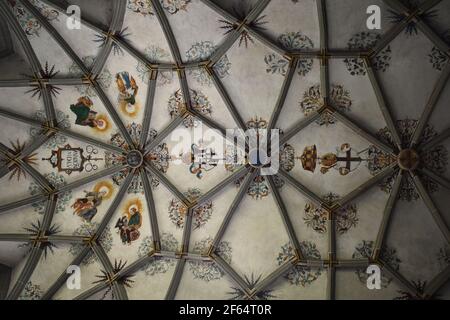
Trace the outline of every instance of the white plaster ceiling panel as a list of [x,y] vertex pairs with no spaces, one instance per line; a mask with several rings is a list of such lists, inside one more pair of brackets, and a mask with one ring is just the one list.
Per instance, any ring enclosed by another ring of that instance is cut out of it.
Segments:
[[[28,259],[28,257],[24,257],[16,266],[15,265],[11,271],[11,281],[15,281],[11,283],[13,283],[17,282],[17,281],[25,267]],[[12,291],[13,287],[11,284],[10,287],[8,289],[8,293],[10,293]]]
[[[446,209],[449,208],[450,204],[450,198],[448,195],[448,190],[440,186],[435,182],[434,181],[434,185],[439,187],[436,190],[430,194],[430,196],[434,204],[438,209],[442,213],[443,219],[447,225],[450,224],[450,211]],[[449,256],[447,253],[447,257]]]
[[[258,20],[262,30],[256,29],[267,35],[274,41],[279,42],[284,48],[283,44],[294,46],[285,49],[304,49],[309,50],[317,49],[320,45],[320,36],[318,15],[316,1],[312,0],[295,1],[291,0],[276,0],[270,2]],[[299,40],[303,37],[304,42],[286,41],[293,33],[297,35]],[[305,47],[294,47],[301,42]]]
[[[441,271],[446,267],[446,262],[441,254],[447,245],[446,241],[422,199],[418,199],[410,202],[402,201],[399,202],[393,212],[391,224],[386,236],[386,249],[384,254],[384,258],[388,264],[392,266],[406,278],[417,283],[422,282],[429,282]],[[414,244],[414,250],[408,245]]]
[[48,73],[57,73],[53,76],[59,78],[67,76],[70,72],[70,68],[73,63],[72,59],[68,56],[61,46],[57,43],[49,33],[31,13],[19,3],[15,2],[9,2],[13,12],[25,33],[42,67],[42,70]]
[[22,207],[19,209],[14,209],[3,212],[0,216],[0,232],[8,234],[17,233],[23,233],[25,230],[25,228],[31,228],[33,224],[38,225],[42,221],[43,215],[40,209],[45,207],[45,202],[41,202],[31,205]]
[[[366,13],[368,7],[375,4],[381,8],[382,28],[383,33],[387,32],[390,28],[394,26],[387,17],[390,16],[389,9],[382,0],[361,0],[357,1],[349,0],[325,0],[329,35],[329,47],[333,49],[349,49],[350,43],[355,44],[351,39],[363,33],[372,32],[367,30],[367,20],[368,16]],[[345,17],[345,23],[343,23],[342,17]]]
[[428,159],[423,165],[426,169],[430,170],[434,173],[448,180],[449,181],[450,177],[449,162],[445,160],[448,155],[448,151],[450,147],[450,138],[447,139],[440,143],[439,145],[425,153],[428,156],[433,155],[438,156],[439,161],[433,161],[432,159]]
[[21,172],[19,177],[19,171],[17,171],[13,177],[11,174],[0,179],[0,183],[2,184],[2,191],[0,195],[0,204],[6,204],[11,202],[11,200],[19,200],[24,199],[30,196],[30,186],[34,184],[33,178],[28,175],[23,176],[27,172]]
[[[305,249],[305,255],[307,259],[313,260],[317,260],[321,258],[326,258],[328,254],[328,236],[326,222],[321,215],[326,212],[321,210],[318,205],[305,197],[290,185],[286,183],[279,191],[287,210],[288,216],[294,228],[295,234],[300,244],[301,248]],[[317,250],[311,251],[315,255],[308,255],[307,248],[309,247],[313,247]],[[320,214],[315,214],[320,212]]]
[[259,41],[255,41],[255,43],[249,44],[247,49],[242,45],[235,43],[225,56],[228,57],[230,70],[225,73],[225,64],[219,68],[216,66],[216,70],[223,74],[222,82],[229,95],[234,103],[239,106],[238,111],[245,122],[255,119],[262,119],[268,122],[274,109],[284,78],[272,70],[271,65],[266,62],[266,56],[276,55],[271,59],[278,60],[283,58]]
[[0,252],[0,263],[9,267],[13,268],[21,262],[25,258],[28,251],[26,247],[26,242],[21,243],[10,241],[10,242],[6,241],[2,243],[2,249]]
[[199,0],[191,0],[189,1],[177,1],[179,2],[165,1],[162,2],[165,14],[176,39],[180,51],[181,57],[184,62],[199,62],[208,59],[215,51],[225,38],[224,31],[220,28],[223,23],[219,20],[225,20],[219,15]]
[[294,266],[283,276],[278,278],[273,284],[261,291],[258,295],[259,299],[292,300],[326,300],[327,276],[327,269],[323,268],[315,268]]
[[31,71],[30,64],[25,54],[21,44],[14,33],[11,33],[11,40],[13,48],[13,52],[8,56],[0,60],[0,68],[2,71],[0,75],[0,80],[16,79],[23,79],[23,74],[27,74],[31,75]]
[[431,11],[433,16],[431,21],[433,26],[443,37],[445,41],[449,42],[450,40],[450,33],[449,35],[450,27],[450,22],[448,18],[445,13],[446,13],[450,12],[450,3],[447,1],[440,1],[435,7],[430,10]]
[[[213,262],[207,262],[188,260],[185,265],[180,283],[175,299],[180,300],[227,300],[237,296],[242,299],[245,294],[242,289],[241,289]],[[198,272],[201,267],[206,267],[211,270],[209,277],[199,277]]]
[[448,283],[442,287],[438,292],[437,295],[440,299],[445,300],[449,300],[450,298],[450,283]]
[[435,107],[434,106],[434,111],[431,115],[428,121],[428,124],[433,127],[434,131],[441,133],[443,131],[450,127],[450,117],[446,116],[441,116],[449,112],[450,100],[450,81],[447,81],[439,98]]
[[200,204],[198,209],[195,209],[193,224],[192,224],[190,240],[189,251],[198,254],[205,254],[208,250],[218,231],[223,222],[226,215],[230,208],[230,205],[236,196],[240,188],[236,183],[232,183],[223,188],[220,193],[204,203]]
[[164,257],[158,257],[153,259],[136,272],[135,271],[134,276],[132,279],[134,282],[132,288],[127,288],[128,295],[130,300],[163,300],[171,282],[177,264],[177,260]]
[[339,209],[335,219],[337,240],[336,245],[336,254],[338,259],[349,260],[357,258],[355,253],[363,241],[370,242],[375,242],[380,231],[382,221],[384,212],[389,196],[389,192],[383,191],[382,186],[378,185],[368,190],[367,192],[343,206]]
[[350,163],[350,171],[346,174],[347,162],[346,162],[329,167],[325,158],[323,165],[318,164],[314,171],[304,169],[300,159],[306,147],[316,146],[318,157],[322,157],[327,158],[327,154],[331,153],[337,155],[340,159],[339,154],[350,152],[351,157],[367,159],[367,153],[370,152],[372,145],[342,123],[334,120],[330,125],[328,118],[311,124],[287,142],[294,148],[297,160],[295,159],[296,164],[290,173],[295,178],[319,196],[322,197],[332,192],[336,193],[342,197],[352,191],[363,183],[370,179],[375,173],[368,168],[363,162],[358,162]]
[[363,127],[369,132],[373,134],[386,127],[386,124],[370,80],[366,72],[362,70],[356,74],[351,73],[355,70],[352,68],[355,64],[364,65],[363,60],[353,59],[334,59],[329,61],[329,69],[331,86],[330,99],[330,103],[333,107],[342,112],[356,123]]
[[[313,114],[323,106],[323,99],[320,99],[321,95],[320,88],[318,92],[317,90],[320,85],[320,63],[318,59],[300,59],[299,64],[297,68],[297,72],[295,72],[277,123],[277,127],[285,132],[294,127],[296,123]],[[311,91],[319,93],[310,108],[306,107],[306,103]],[[281,77],[288,72],[288,63],[286,60],[282,60],[284,65],[277,76]]]
[[[169,46],[162,29],[154,12],[153,6],[149,4],[142,7],[138,5],[138,1],[127,0],[127,8],[125,14],[123,25],[123,38],[122,40],[129,44],[143,54],[151,63],[171,63],[174,61]],[[141,3],[148,3],[151,1],[141,1]]]
[[[78,57],[79,57],[90,67],[93,62],[92,60],[97,57],[102,47],[97,43],[93,41],[97,37],[98,33],[94,30],[82,23],[81,25],[81,29],[76,29],[74,30],[67,28],[67,21],[68,17],[66,13],[48,6],[41,1],[35,0],[30,2],[43,14],[58,33],[62,36],[65,41],[74,51]],[[75,68],[74,64],[73,68]]]
[[[98,276],[102,276],[103,275],[101,271],[104,269],[98,259],[91,260],[86,261],[89,263],[83,262],[80,265],[80,273],[84,275],[81,278],[81,290],[74,290],[70,289],[65,285],[61,286],[52,298],[54,300],[71,300],[75,298],[82,293],[87,291],[92,288],[96,285],[94,282],[99,280]],[[42,296],[46,292],[38,289],[41,289],[34,287],[40,284],[34,284],[30,288],[32,292],[38,291],[38,296]]]
[[4,97],[8,97],[8,101],[1,104],[2,109],[14,112],[21,115],[28,116],[34,114],[38,110],[44,110],[44,105],[42,100],[38,100],[34,98],[30,95],[28,91],[32,89],[31,87],[22,87],[18,88],[0,88],[0,96]]
[[[265,278],[287,260],[292,257],[292,250],[284,249],[290,247],[290,242],[285,230],[285,228],[275,201],[271,194],[261,199],[247,194],[242,201],[235,213],[221,240],[219,247],[224,249],[218,254],[242,276],[251,277],[252,273],[257,277],[261,276],[261,280]],[[251,185],[250,188],[261,188],[259,181],[256,185]],[[251,226],[252,232],[246,232],[246,226]],[[259,219],[267,222],[264,225],[258,224]],[[248,191],[252,193],[253,189]]]
[[[192,71],[194,72],[187,71],[186,77],[190,90],[191,103],[193,107],[198,113],[211,119],[224,128],[235,128],[239,126],[237,125],[219,92],[211,80],[204,81],[200,81],[198,75],[200,71]],[[182,99],[183,103],[184,99]]]
[[[391,108],[393,117],[397,120],[401,120],[406,118],[413,119],[419,119],[433,91],[435,85],[441,75],[441,71],[437,70],[429,60],[428,58],[432,51],[433,47],[433,43],[419,30],[417,34],[404,31],[390,43],[392,57],[385,71],[384,68],[377,70],[377,74],[379,78],[387,100]],[[407,55],[408,59],[403,58]]]
[[[33,141],[34,134],[39,135],[41,130],[24,123],[8,119],[2,123],[2,128],[9,134],[5,135],[0,135],[0,142],[6,147],[12,151],[18,152]],[[1,117],[1,119],[7,119],[2,117]]]
[[156,87],[151,118],[151,128],[159,132],[166,128],[177,114],[175,111],[182,106],[184,99],[181,92],[180,85],[176,72],[169,70],[158,71],[157,82],[157,87]]
[[343,269],[338,269],[335,276],[336,286],[336,300],[384,300],[388,299],[391,300],[403,296],[404,294],[403,288],[398,280],[387,274],[382,273],[381,278],[381,290],[367,290],[367,276],[365,268],[355,270]]
[[175,252],[181,248],[184,227],[186,219],[187,206],[163,185],[159,184],[158,186],[152,188],[153,197],[155,204],[156,213],[159,231],[159,236],[161,240],[161,250],[171,252]]
[[60,275],[65,273],[68,265],[70,265],[73,260],[73,256],[71,251],[73,244],[63,243],[44,249],[29,281],[30,284],[22,291],[21,295],[25,295],[30,294],[29,287],[38,287],[41,292],[47,291],[53,283],[57,280]]
[[114,300],[114,296],[113,291],[108,288],[103,290],[102,290],[86,298],[86,300],[103,300],[107,301],[110,300]]

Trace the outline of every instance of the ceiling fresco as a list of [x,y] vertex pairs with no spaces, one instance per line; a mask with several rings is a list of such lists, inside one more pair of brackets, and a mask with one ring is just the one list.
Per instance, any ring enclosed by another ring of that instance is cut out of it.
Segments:
[[[1,0],[0,5],[0,232],[0,298],[13,300],[64,299],[124,300],[159,299],[300,299],[450,299],[450,116],[450,1],[431,0],[119,0],[115,1]],[[227,129],[280,130],[278,173],[265,176],[262,166],[229,162],[240,154],[250,160],[249,148],[220,150]],[[71,31],[66,24],[69,4],[82,5],[81,29]],[[379,5],[382,16],[382,30],[367,30],[367,6]],[[381,267],[381,287],[376,291],[367,289],[368,265]],[[78,290],[66,285],[69,266],[79,266],[81,286]],[[195,138],[180,143],[174,133],[183,132]]]

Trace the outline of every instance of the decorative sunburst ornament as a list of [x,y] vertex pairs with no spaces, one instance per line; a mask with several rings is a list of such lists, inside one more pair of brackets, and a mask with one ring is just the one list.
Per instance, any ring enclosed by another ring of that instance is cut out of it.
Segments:
[[[10,172],[9,180],[12,180],[15,176],[18,182],[22,179],[20,178],[26,178],[27,175],[25,170],[19,165],[17,164],[13,164],[10,168],[11,174]],[[16,155],[20,154],[24,149],[25,147],[25,143],[21,143],[18,138],[15,142],[11,141],[10,143],[14,153]],[[36,157],[38,153],[33,153],[23,158],[22,161],[28,164],[32,165],[36,165],[38,160]]]
[[55,98],[59,94],[62,89],[59,87],[49,84],[42,84],[42,80],[46,81],[51,79],[55,77],[60,71],[55,71],[55,64],[50,68],[47,61],[44,68],[40,70],[40,79],[35,75],[23,75],[37,83],[32,84],[32,88],[25,93],[32,93],[32,97],[38,96],[38,99],[41,99],[42,95],[42,90],[47,89]]
[[[405,29],[405,33],[410,36],[418,35],[417,19],[410,19]],[[437,10],[431,10],[420,14],[420,19],[429,25],[432,20],[438,16]],[[392,10],[388,10],[391,15],[387,18],[393,23],[400,23],[407,18],[403,13],[399,13]],[[411,11],[415,11],[419,8],[419,4],[417,0],[404,0],[405,4]]]
[[[111,36],[113,36],[117,39],[122,40],[124,40],[132,34],[130,33],[126,33],[128,29],[128,26],[120,31],[112,35],[110,34],[97,34],[95,35],[95,39],[93,41],[98,44],[99,48],[103,48],[106,44],[108,40]],[[120,45],[116,43],[118,42],[113,41],[112,44],[112,51],[114,55],[119,55],[123,56],[124,55],[124,51]]]
[[[106,271],[100,270],[102,274],[94,276],[100,280],[93,281],[93,284],[104,283],[104,282],[108,283],[108,288],[100,300],[104,300],[108,294],[112,291],[112,298],[115,299],[114,292],[112,289],[112,276],[117,274],[125,268],[127,261],[123,262],[120,259],[119,261],[116,259],[113,267],[112,274],[110,274]],[[116,282],[126,287],[131,288],[135,281],[130,279],[135,276],[132,274],[123,276],[116,280]]]
[[[235,16],[239,21],[243,21],[248,15],[252,11],[251,7],[240,5],[239,7],[234,7],[233,11]],[[224,35],[227,35],[238,29],[241,25],[238,23],[233,23],[223,19],[221,19],[218,21],[222,24],[220,28],[225,30]],[[268,21],[264,21],[267,15],[263,15],[254,20],[249,26],[253,29],[260,32],[265,30],[264,25],[268,23]],[[243,30],[240,35],[239,48],[243,43],[245,46],[247,49],[250,42],[254,45],[254,40],[247,30]]]
[[[54,224],[49,227],[48,230],[42,231],[42,225],[40,219],[37,223],[33,223],[28,227],[23,228],[25,231],[29,232],[32,237],[36,238],[35,242],[36,241],[40,241],[40,247],[43,251],[44,255],[44,259],[46,259],[49,252],[54,254],[54,249],[58,247],[50,241],[41,241],[37,238],[47,237],[52,236],[60,232],[60,227]],[[34,242],[29,242],[18,247],[27,247],[30,251]]]

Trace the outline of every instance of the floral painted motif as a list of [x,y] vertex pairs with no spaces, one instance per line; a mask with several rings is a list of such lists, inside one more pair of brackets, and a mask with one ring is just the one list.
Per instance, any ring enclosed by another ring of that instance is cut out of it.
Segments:
[[[39,37],[40,35],[39,33],[42,27],[40,23],[29,11],[19,4],[18,4],[16,0],[7,0],[13,9],[14,13],[20,24],[22,28],[28,36],[35,36]],[[45,5],[40,2],[35,0],[31,0],[31,4],[33,4],[48,21],[57,20],[59,16],[59,12]]]
[[[165,257],[156,257],[141,269],[148,276],[153,276],[157,274],[162,274],[167,272],[170,268],[175,266],[175,260]],[[178,241],[172,234],[168,233],[162,233],[160,238],[161,246],[161,250],[169,252],[177,252],[179,245]],[[138,250],[138,255],[140,259],[146,256],[153,250],[153,240],[151,236],[146,236],[143,240]]]
[[366,165],[372,175],[376,175],[382,171],[387,167],[397,161],[396,157],[383,151],[372,145],[368,148],[367,153],[367,160]]
[[[180,200],[176,199],[172,199],[169,204],[169,219],[174,223],[177,228],[183,228],[185,219],[188,209]],[[208,200],[194,210],[193,215],[193,219],[192,223],[195,230],[205,225],[207,221],[211,218],[213,211],[213,206],[212,201]],[[201,191],[196,188],[189,188],[188,191],[184,193],[184,196],[191,201],[197,200],[201,195]]]
[[[63,135],[59,134],[55,134],[44,143],[44,147],[48,149],[55,149],[61,145],[65,145],[67,141],[67,137]],[[71,125],[69,118],[69,116],[62,112],[57,110],[56,116],[58,127],[62,129],[70,129]],[[45,111],[39,110],[31,117],[34,119],[42,123],[48,122]],[[29,132],[32,137],[36,137],[41,136],[42,132],[41,128],[35,127],[31,127]]]
[[[190,89],[191,107],[200,114],[207,116],[211,116],[212,112],[212,107],[206,95],[205,96],[202,92]],[[168,109],[170,117],[173,119],[179,116],[182,111],[185,107],[184,102],[184,98],[181,90],[179,90],[170,96],[168,104]],[[188,116],[183,121],[184,127],[188,128],[198,127],[198,121],[192,116]]]
[[[320,89],[320,85],[316,85],[311,87],[304,93],[302,102],[300,100],[300,107],[305,116],[309,116],[310,115],[324,106],[324,100]],[[350,112],[352,105],[352,101],[351,96],[349,91],[345,89],[342,85],[332,85],[330,95],[330,105],[336,109],[342,112]],[[336,123],[336,121],[333,117],[324,115],[326,116],[321,117],[317,122],[320,125],[328,125]]]
[[133,11],[133,12],[141,14],[145,16],[148,15],[154,15],[154,11],[153,6],[151,2],[151,0],[128,0],[127,8]]
[[[387,247],[384,247],[381,251],[380,258],[393,269],[397,271],[399,270],[401,261],[397,256],[397,253],[395,249]],[[373,253],[374,245],[374,241],[363,241],[357,245],[354,252],[352,256],[353,259],[360,259],[371,258]],[[361,282],[366,286],[368,275],[365,269],[357,269],[356,274]],[[393,279],[389,277],[382,273],[381,280],[381,285],[384,289],[390,284]]]
[[288,172],[289,172],[293,170],[295,166],[295,148],[288,144],[285,144],[282,148],[281,152],[280,153],[280,165],[282,169]]
[[[381,35],[374,32],[363,32],[356,34],[349,40],[348,45],[348,49],[354,51],[366,51],[372,49],[377,43],[381,39]],[[392,51],[389,45],[379,52],[371,62],[375,70],[385,72],[390,65]],[[351,75],[355,76],[356,75],[360,76],[362,75],[366,75],[366,69],[365,64],[363,59],[359,58],[346,58],[344,62],[347,68]]]
[[[279,36],[278,41],[283,48],[288,51],[305,50],[312,49],[314,45],[311,39],[304,35],[299,32],[289,32],[283,34]],[[264,60],[267,66],[266,72],[273,74],[279,74],[283,76],[287,75],[287,70],[289,65],[289,61],[274,53],[272,53],[265,56]],[[312,70],[313,64],[313,59],[300,59],[298,62],[298,74],[301,76],[305,76]]]
[[[289,283],[293,285],[305,287],[311,284],[318,279],[322,272],[321,268],[315,269],[310,267],[306,267],[295,265],[284,277]],[[320,253],[316,247],[314,243],[308,241],[304,241],[300,243],[300,248],[303,255],[306,259],[316,260],[321,259]],[[281,247],[281,251],[277,257],[277,261],[279,265],[283,264],[288,260],[295,256],[294,252],[294,248],[291,243],[287,243]]]
[[[74,236],[90,237],[94,235],[99,227],[99,223],[95,222],[94,223],[88,222],[83,222],[73,233]],[[103,248],[106,253],[110,252],[112,247],[113,239],[112,234],[108,225],[101,235],[98,240],[99,245]],[[82,244],[75,243],[70,246],[69,252],[74,256],[78,256],[86,246]],[[83,259],[83,265],[89,265],[95,262],[99,261],[97,255],[90,253]]]
[[[145,48],[144,53],[145,57],[151,62],[155,63],[171,59],[170,53],[163,49],[152,45],[152,46]],[[173,83],[174,74],[173,71],[169,70],[159,70],[157,78],[157,85],[162,86]],[[149,83],[150,79],[151,72],[147,66],[143,63],[139,62],[136,68],[142,81],[147,84]]]
[[[109,89],[112,83],[112,75],[110,71],[105,66],[100,74],[96,79],[101,86],[105,90]],[[89,85],[76,85],[75,87],[80,95],[90,97],[96,97],[97,93],[93,87]],[[82,63],[86,66],[88,70],[91,70],[94,64],[96,58],[93,56],[86,56],[82,58]],[[76,63],[73,63],[69,68],[69,73],[74,76],[78,76],[82,75],[82,71]]]
[[[448,56],[436,46],[434,46],[431,51],[429,55],[429,61],[433,66],[433,68],[439,71],[443,71],[444,68],[447,64],[449,60]],[[442,38],[448,43],[450,43],[450,29],[443,34]]]
[[[211,261],[197,261],[190,260],[188,263],[190,271],[193,273],[195,279],[199,279],[208,282],[213,280],[217,280],[223,277],[225,273],[219,267],[215,262]],[[219,244],[215,251],[218,255],[224,259],[227,263],[231,263],[231,259],[232,249],[229,242],[225,241],[219,243]],[[199,254],[205,253],[212,244],[213,239],[209,237],[207,238],[196,242],[193,249],[193,252]]]
[[[55,214],[57,214],[65,211],[68,204],[72,197],[72,193],[70,190],[59,195],[57,201],[55,210]],[[44,177],[54,188],[59,188],[67,184],[64,177],[53,172],[47,174],[46,174],[45,173]],[[33,203],[32,206],[35,212],[39,214],[44,214],[46,209],[46,202],[39,202],[37,203]],[[42,194],[42,189],[37,183],[33,181],[29,187],[29,191],[31,195],[35,195]]]
[[164,173],[168,173],[167,172],[169,168],[170,162],[172,159],[170,152],[166,143],[162,143],[152,150],[146,158],[149,161],[155,166],[155,168]]
[[[154,15],[155,13],[151,0],[128,0],[127,8],[133,11],[133,12],[141,14],[145,16],[148,15]],[[165,10],[171,14],[175,14],[182,10],[185,11],[187,10],[187,7],[191,0],[160,0],[161,5]]]
[[[190,62],[200,62],[208,60],[216,50],[218,48],[210,41],[202,41],[194,44],[186,53],[186,59]],[[209,74],[202,68],[198,68],[194,69],[191,69],[187,72],[201,85],[212,86],[212,80]],[[231,64],[226,54],[214,65],[214,70],[219,78],[223,78],[230,74]]]
[[187,7],[191,0],[160,0],[164,9],[166,9],[170,14],[174,14],[182,10],[185,11],[187,10]]
[[32,283],[34,282],[28,281],[19,297],[18,296],[18,300],[40,300],[43,294],[43,292],[40,286]]
[[[325,233],[327,230],[328,212],[313,203],[309,203],[305,205],[305,214],[303,219],[308,227],[319,233]],[[357,225],[358,221],[359,221],[357,208],[355,204],[349,204],[342,207],[335,211],[336,229],[340,234],[344,234]],[[325,202],[331,205],[340,197],[336,194],[330,193],[323,197]]]

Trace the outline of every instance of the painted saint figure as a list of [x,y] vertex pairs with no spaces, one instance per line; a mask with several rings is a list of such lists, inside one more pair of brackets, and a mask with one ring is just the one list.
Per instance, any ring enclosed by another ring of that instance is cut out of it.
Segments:
[[74,210],[74,214],[76,214],[86,221],[91,222],[94,217],[97,213],[97,209],[102,203],[103,199],[106,195],[105,191],[96,192],[96,191],[89,192],[84,190],[85,194],[85,198],[78,198],[72,206],[71,206]]
[[115,227],[120,235],[122,243],[130,245],[132,241],[134,241],[138,239],[140,235],[139,229],[142,224],[142,216],[140,212],[135,207],[131,207],[128,213],[119,218],[115,226]]
[[76,119],[75,124],[83,126],[88,126],[94,128],[100,125],[96,119],[97,113],[93,109],[93,103],[89,97],[80,97],[77,102],[77,104],[72,104],[70,107],[71,111],[76,115]]
[[137,93],[138,95],[139,88],[134,78],[128,72],[124,71],[117,74],[116,77],[116,82],[119,93],[118,100],[120,108],[122,111],[130,116],[135,116],[138,110]]

